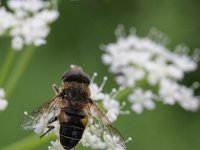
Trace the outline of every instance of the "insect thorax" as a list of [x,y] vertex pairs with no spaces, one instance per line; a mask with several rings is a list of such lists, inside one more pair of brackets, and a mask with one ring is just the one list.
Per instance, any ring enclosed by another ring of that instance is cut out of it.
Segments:
[[71,82],[67,82],[69,83],[65,83],[62,90],[63,92],[63,96],[64,96],[63,98],[72,102],[87,103],[88,101],[89,96],[90,98],[90,91],[88,85],[87,85],[83,83]]

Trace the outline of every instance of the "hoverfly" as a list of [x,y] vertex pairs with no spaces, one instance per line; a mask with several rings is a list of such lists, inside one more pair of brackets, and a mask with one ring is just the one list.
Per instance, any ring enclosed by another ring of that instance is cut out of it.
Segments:
[[[118,149],[125,150],[126,148],[125,142],[123,138],[117,130],[117,129],[113,127],[109,119],[105,114],[90,97],[91,94],[89,86],[90,82],[89,76],[79,67],[77,66],[67,72],[66,71],[62,77],[62,81],[63,83],[60,89],[55,85],[52,86],[57,95],[49,101],[33,111],[30,114],[26,115],[24,119],[21,124],[21,128],[26,129],[34,129],[34,128],[44,116],[44,114],[54,114],[48,121],[47,128],[49,129],[40,136],[41,138],[56,127],[52,125],[53,122],[58,121],[60,126],[59,127],[59,138],[61,144],[65,150],[70,150],[74,148],[78,143],[81,139],[85,129],[89,123],[89,119],[90,117],[97,121],[98,127],[102,128],[103,132],[113,138],[117,139],[117,141],[113,141]],[[55,110],[59,110],[59,113],[55,114]]]

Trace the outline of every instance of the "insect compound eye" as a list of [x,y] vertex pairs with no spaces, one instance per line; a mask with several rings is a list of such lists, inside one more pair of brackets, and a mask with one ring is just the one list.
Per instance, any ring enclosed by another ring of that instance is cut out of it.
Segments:
[[90,80],[89,75],[88,76],[85,72],[84,73],[80,67],[75,67],[70,70],[64,73],[64,75],[62,77],[63,82],[74,82],[85,83],[89,85],[90,84]]

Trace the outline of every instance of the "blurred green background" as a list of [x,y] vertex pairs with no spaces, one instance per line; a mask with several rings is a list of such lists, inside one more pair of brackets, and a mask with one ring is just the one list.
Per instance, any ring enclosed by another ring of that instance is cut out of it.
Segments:
[[[76,1],[62,0],[59,7],[60,13],[60,17],[55,23],[51,25],[51,32],[47,39],[47,44],[37,49],[31,59],[13,91],[8,99],[9,105],[6,111],[0,112],[0,149],[5,146],[18,141],[28,136],[35,134],[31,131],[27,132],[19,129],[19,124],[23,117],[23,112],[32,110],[52,97],[54,93],[51,88],[52,83],[61,84],[61,75],[69,68],[70,64],[76,64],[82,66],[85,71],[91,75],[96,71],[99,75],[96,80],[99,84],[105,74],[110,78],[106,85],[105,92],[116,86],[112,77],[109,73],[106,66],[101,63],[101,54],[104,52],[99,49],[99,45],[114,42],[115,38],[114,31],[118,24],[123,24],[127,30],[132,26],[136,27],[138,35],[146,35],[151,27],[155,27],[160,30],[168,34],[171,38],[170,48],[174,48],[175,44],[184,43],[192,49],[200,46],[200,0],[167,0],[163,1],[159,0],[80,0]],[[127,144],[129,150],[133,149],[138,150],[200,150],[200,111],[193,113],[185,111],[178,106],[167,106],[157,102],[157,108],[152,111],[145,111],[141,115],[133,114],[126,116],[121,116],[115,124],[125,138],[130,136],[134,139]],[[0,59],[1,67],[7,52],[10,46],[10,40],[6,38],[0,40]],[[190,86],[194,80],[200,81],[199,72],[199,68],[196,72],[187,74],[183,83]],[[36,150],[44,150],[51,144],[47,143]],[[16,61],[24,51],[16,53],[15,60]],[[8,81],[9,77],[5,81],[5,86]],[[15,70],[15,65],[11,68]],[[196,94],[200,94],[199,89]]]

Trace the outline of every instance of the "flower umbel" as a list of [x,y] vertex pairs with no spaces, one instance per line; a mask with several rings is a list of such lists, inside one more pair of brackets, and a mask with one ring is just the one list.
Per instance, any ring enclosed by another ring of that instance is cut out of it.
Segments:
[[2,6],[0,8],[0,18],[5,18],[0,20],[0,36],[11,36],[12,40],[11,42],[12,44],[12,48],[16,50],[21,50],[26,45],[33,45],[37,47],[46,43],[45,37],[46,38],[50,31],[49,24],[53,22],[58,18],[59,14],[58,10],[57,9],[57,0],[44,1],[42,0],[8,0],[7,5],[9,9],[9,10]]
[[150,110],[155,109],[155,104],[153,100],[159,100],[166,104],[172,105],[176,103],[180,104],[180,106],[186,110],[194,111],[198,109],[199,105],[199,101],[198,97],[194,95],[194,89],[185,86],[178,83],[184,77],[185,73],[193,71],[197,69],[197,63],[199,60],[199,51],[194,51],[195,55],[192,54],[191,57],[188,53],[189,49],[185,45],[180,45],[176,47],[175,51],[171,51],[163,44],[168,42],[166,35],[162,36],[163,40],[153,40],[159,38],[152,38],[161,35],[161,32],[156,30],[151,30],[150,36],[142,38],[133,33],[125,37],[123,26],[119,26],[118,30],[117,42],[102,46],[105,52],[102,57],[103,63],[109,66],[110,72],[116,75],[115,78],[117,83],[121,86],[132,88],[133,92],[128,96],[129,100],[132,104],[132,110],[138,113],[142,113],[144,107]]
[[[95,101],[100,105],[103,106],[102,108],[106,113],[107,116],[111,122],[112,122],[116,121],[119,115],[122,114],[126,114],[129,112],[125,111],[121,111],[121,110],[123,107],[123,105],[120,105],[119,101],[115,99],[115,95],[116,96],[118,91],[114,89],[112,90],[110,94],[104,93],[102,91],[104,86],[107,79],[107,77],[104,77],[103,80],[102,84],[99,86],[94,82],[94,79],[97,75],[97,73],[94,73],[90,84],[91,94],[91,98]],[[106,135],[103,131],[102,127],[101,127],[94,123],[99,120],[94,120],[91,118],[90,117],[90,122],[87,128],[84,133],[81,141],[84,147],[90,147],[94,149],[103,149],[110,150],[114,148],[112,147],[118,147],[119,149],[120,150],[120,146],[116,143],[112,141],[108,142],[107,137],[110,135]],[[109,137],[110,140],[115,137]],[[117,141],[119,139],[112,139]]]

